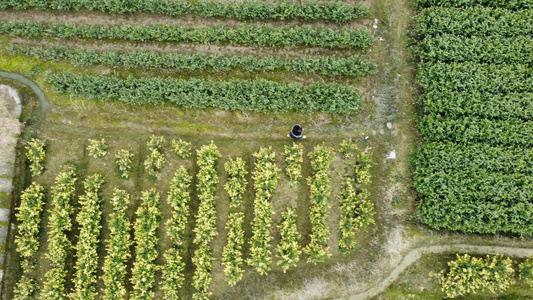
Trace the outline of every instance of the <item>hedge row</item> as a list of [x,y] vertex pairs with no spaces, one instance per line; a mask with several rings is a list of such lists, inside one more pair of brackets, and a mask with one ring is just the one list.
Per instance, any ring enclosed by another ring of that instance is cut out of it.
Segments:
[[104,100],[117,99],[125,102],[136,103],[153,103],[163,101],[179,105],[188,108],[219,108],[229,110],[248,110],[265,112],[269,111],[284,110],[312,112],[316,111],[337,114],[349,113],[357,110],[360,106],[362,96],[355,88],[336,84],[314,83],[306,87],[300,84],[286,84],[263,80],[233,80],[225,82],[206,81],[197,79],[184,80],[156,78],[145,79],[129,77],[125,79],[101,76],[76,75],[64,73],[50,73],[45,80],[52,85],[55,92],[75,94],[81,96]]
[[194,14],[206,17],[220,17],[233,18],[241,20],[288,19],[300,18],[308,21],[312,21],[320,19],[343,23],[365,16],[369,13],[369,8],[361,4],[353,5],[338,1],[319,2],[306,0],[300,3],[296,2],[281,1],[273,2],[255,0],[238,2],[224,2],[204,0],[191,1],[181,0],[168,1],[162,0],[66,0],[0,0],[0,9],[29,9],[27,8],[62,10],[75,10],[84,9],[121,14],[140,12],[148,12],[173,16],[188,14]]
[[38,37],[81,38],[139,41],[186,42],[204,44],[213,44],[252,45],[272,47],[281,46],[300,46],[334,48],[341,47],[364,48],[370,45],[374,39],[368,29],[346,30],[335,30],[322,27],[314,29],[309,26],[289,26],[275,27],[271,25],[254,25],[242,24],[236,27],[227,27],[220,25],[212,27],[185,27],[175,24],[167,25],[163,24],[131,26],[127,25],[116,26],[98,25],[81,25],[70,23],[47,23],[12,21],[8,22],[0,21],[0,33],[33,38]]
[[227,71],[238,67],[250,72],[259,71],[286,71],[304,73],[318,73],[328,76],[344,75],[356,77],[364,75],[372,75],[377,73],[377,65],[359,56],[351,56],[347,58],[342,58],[334,56],[304,56],[292,59],[270,56],[259,58],[252,56],[230,55],[209,55],[202,53],[177,54],[179,53],[163,54],[151,51],[134,51],[121,53],[113,50],[103,51],[85,50],[65,47],[59,45],[46,48],[21,44],[9,44],[8,49],[11,54],[30,56],[38,59],[52,61],[65,59],[77,65],[90,65],[105,64],[113,66],[118,66],[152,68],[163,68],[180,70],[195,71],[210,69],[217,71]]

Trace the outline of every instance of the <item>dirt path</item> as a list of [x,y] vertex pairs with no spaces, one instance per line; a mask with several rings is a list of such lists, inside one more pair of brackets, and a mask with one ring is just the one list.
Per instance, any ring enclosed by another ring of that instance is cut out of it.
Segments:
[[380,282],[364,292],[345,298],[339,298],[342,299],[356,300],[365,299],[369,299],[385,291],[387,287],[391,285],[408,267],[419,260],[423,254],[431,253],[438,254],[450,252],[464,253],[487,254],[493,255],[500,254],[521,258],[528,257],[533,255],[533,249],[527,248],[502,247],[496,246],[485,246],[461,244],[453,244],[451,245],[428,246],[416,248],[412,250],[404,256],[399,265],[385,278]]

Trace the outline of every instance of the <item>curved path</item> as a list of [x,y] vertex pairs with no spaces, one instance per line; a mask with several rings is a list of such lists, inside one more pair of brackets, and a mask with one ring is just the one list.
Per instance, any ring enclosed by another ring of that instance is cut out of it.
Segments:
[[32,81],[19,74],[15,73],[0,71],[0,77],[2,77],[17,81],[30,87],[35,94],[39,99],[41,103],[41,112],[39,117],[38,124],[40,126],[46,115],[46,112],[49,106],[49,102],[41,89]]
[[385,291],[387,287],[393,283],[408,267],[419,260],[423,254],[432,253],[437,253],[437,254],[449,252],[485,254],[489,254],[493,255],[498,254],[502,254],[514,257],[528,257],[533,255],[533,249],[529,248],[500,247],[498,246],[486,246],[462,244],[454,244],[450,245],[427,246],[416,248],[412,250],[404,256],[400,263],[388,276],[371,288],[364,292],[341,299],[357,300],[364,299],[368,299],[377,295]]

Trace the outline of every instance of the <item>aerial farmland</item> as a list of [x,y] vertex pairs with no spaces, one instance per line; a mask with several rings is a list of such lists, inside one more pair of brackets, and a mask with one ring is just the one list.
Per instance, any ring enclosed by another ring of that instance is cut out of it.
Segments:
[[0,251],[1,299],[522,299],[533,299],[533,21],[532,0],[369,0],[365,1],[171,0],[0,0]]

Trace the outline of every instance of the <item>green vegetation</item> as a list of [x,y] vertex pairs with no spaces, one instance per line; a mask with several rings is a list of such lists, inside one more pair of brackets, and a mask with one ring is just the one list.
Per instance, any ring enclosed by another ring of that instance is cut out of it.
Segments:
[[378,70],[376,65],[360,56],[351,56],[347,58],[342,58],[335,56],[302,56],[292,59],[269,56],[259,58],[254,56],[232,55],[209,55],[202,53],[181,54],[177,53],[163,54],[151,51],[133,51],[120,53],[114,50],[100,51],[76,49],[59,45],[46,48],[13,43],[6,48],[12,55],[22,55],[48,61],[67,60],[76,65],[88,65],[93,66],[99,64],[114,66],[124,66],[130,68],[141,68],[170,69],[192,71],[200,71],[210,69],[219,72],[226,72],[232,69],[241,68],[249,72],[261,71],[266,72],[281,70],[300,73],[317,73],[328,76],[336,76],[340,75],[356,77],[375,74]]
[[167,199],[168,204],[172,207],[172,217],[165,223],[166,227],[166,231],[171,240],[171,246],[164,254],[166,262],[162,267],[162,290],[164,291],[165,299],[179,299],[179,290],[182,286],[184,282],[184,275],[185,263],[181,258],[186,249],[184,246],[183,237],[186,231],[187,219],[189,215],[189,206],[190,199],[189,190],[191,181],[191,177],[184,167],[180,167],[175,173],[170,185],[170,190]]
[[242,249],[244,242],[244,232],[242,228],[244,221],[244,214],[240,212],[230,213],[226,226],[227,231],[228,229],[227,243],[223,250],[222,258],[223,257],[224,272],[228,279],[228,284],[233,286],[241,279],[244,272],[243,265],[244,260],[243,257]]
[[519,265],[519,278],[525,281],[530,285],[533,287],[533,257],[529,258]]
[[180,139],[178,140],[172,140],[171,142],[172,148],[174,152],[178,157],[183,159],[188,158],[190,157],[191,153],[191,143]]
[[136,213],[136,219],[134,227],[135,253],[135,259],[131,273],[131,284],[134,286],[130,295],[130,299],[137,300],[146,300],[155,298],[153,290],[155,283],[155,277],[157,269],[155,262],[157,255],[157,244],[158,240],[157,231],[160,221],[160,212],[158,208],[160,197],[159,193],[154,189],[142,192],[141,199],[142,202]]
[[119,176],[124,179],[129,179],[132,168],[132,162],[133,154],[131,154],[128,150],[124,149],[121,149],[116,152],[115,158],[116,168]]
[[303,145],[294,143],[291,145],[285,145],[284,148],[285,161],[287,165],[285,169],[285,174],[289,177],[291,185],[295,185],[302,176],[301,173],[301,165],[303,161]]
[[322,27],[315,30],[309,26],[289,26],[275,27],[271,25],[252,25],[242,24],[234,28],[218,25],[214,27],[184,27],[177,25],[167,25],[159,24],[148,26],[141,25],[131,26],[80,25],[69,23],[52,23],[48,24],[35,22],[23,22],[17,21],[5,22],[1,21],[0,26],[0,33],[33,38],[42,37],[74,38],[74,37],[104,40],[151,41],[168,42],[184,42],[204,44],[212,44],[229,43],[233,45],[251,45],[271,47],[282,46],[299,46],[333,48],[341,47],[366,48],[372,43],[373,37],[367,29],[349,30],[334,30]]
[[217,234],[216,225],[215,194],[217,185],[219,180],[216,170],[217,160],[221,155],[216,146],[212,142],[211,144],[202,146],[198,151],[198,158],[197,162],[199,169],[197,176],[198,180],[197,189],[200,202],[196,219],[196,227],[194,230],[194,244],[198,247],[194,253],[192,260],[195,267],[193,278],[193,285],[195,289],[193,296],[194,299],[206,299],[211,295],[208,290],[212,277],[211,272],[213,261],[213,250],[210,243]]
[[254,205],[254,215],[252,223],[252,237],[250,241],[250,256],[246,263],[253,267],[262,275],[266,275],[270,271],[272,262],[270,246],[270,242],[273,238],[271,233],[272,227],[272,200],[273,192],[277,185],[280,174],[280,170],[275,164],[275,152],[270,148],[261,148],[253,155],[256,159],[255,168],[253,174],[255,194]]
[[105,156],[107,152],[108,145],[105,142],[105,138],[100,141],[92,139],[89,139],[89,145],[87,146],[87,150],[89,155],[95,158],[101,158]]
[[[425,140],[417,151],[413,161],[415,186],[420,198],[418,210],[421,220],[432,227],[480,233],[512,232],[522,235],[533,234],[533,219],[529,213],[533,208],[531,202],[531,169],[522,163],[530,160],[527,154],[531,145],[533,130],[531,109],[533,88],[533,77],[528,59],[530,51],[527,47],[533,28],[531,21],[533,12],[527,9],[514,11],[499,8],[477,6],[456,8],[434,7],[422,9],[416,20],[416,27],[421,41],[417,51],[423,63],[419,67],[418,81],[424,91],[419,102],[424,108],[425,114],[419,119],[418,130]],[[447,3],[460,3],[456,1],[444,1],[443,6]],[[466,1],[462,4],[482,2],[478,1]]]
[[75,174],[75,169],[67,165],[56,177],[54,186],[52,189],[52,204],[53,206],[48,226],[48,251],[47,256],[50,261],[51,269],[46,272],[42,290],[40,294],[42,298],[51,299],[63,299],[67,296],[65,286],[67,271],[65,267],[65,262],[71,247],[71,243],[66,234],[72,229],[71,216],[73,209],[71,204],[74,196],[76,179]]
[[302,111],[311,113],[316,111],[337,114],[351,113],[359,109],[362,95],[353,87],[330,83],[315,82],[306,87],[300,84],[286,84],[261,79],[257,80],[250,80],[210,81],[195,79],[183,80],[156,78],[134,78],[120,79],[115,77],[101,76],[76,75],[64,73],[51,73],[46,78],[47,82],[51,84],[56,93],[68,93],[105,101],[115,99],[131,103],[149,103],[154,104],[163,101],[178,105],[187,108],[218,108],[228,110],[248,110],[264,112],[283,110]]
[[148,170],[148,173],[151,177],[156,178],[158,177],[162,168],[166,161],[165,156],[163,152],[163,148],[165,143],[165,137],[152,135],[147,145],[150,152],[149,156],[144,162],[145,169]]
[[76,287],[69,296],[72,299],[82,300],[87,299],[93,299],[97,296],[96,286],[97,280],[96,273],[98,265],[98,257],[97,250],[100,240],[100,233],[101,227],[100,223],[102,213],[100,207],[102,200],[100,194],[104,181],[103,176],[96,174],[89,176],[84,182],[85,194],[79,197],[79,202],[81,206],[80,210],[76,217],[79,227],[78,242],[74,248],[76,249],[76,257],[75,272],[73,280]]
[[246,176],[249,173],[246,169],[246,163],[240,156],[225,163],[224,167],[228,175],[228,179],[226,185],[225,183],[224,188],[229,195],[230,201],[230,207],[235,208],[240,207],[246,187],[247,183]]
[[32,175],[40,175],[44,170],[44,166],[43,164],[46,156],[45,149],[45,141],[32,138],[28,143],[26,147],[26,156],[31,163],[30,168]]
[[458,253],[457,260],[448,262],[449,269],[447,272],[443,271],[434,275],[438,280],[442,287],[442,291],[445,292],[447,297],[450,298],[487,291],[494,295],[503,292],[512,284],[514,271],[511,259],[502,257],[501,255],[495,256],[487,256],[485,259],[472,257],[467,254],[461,256]]
[[280,226],[279,225],[280,230],[281,240],[276,250],[278,259],[279,259],[277,265],[282,267],[284,273],[290,268],[297,266],[300,259],[301,252],[302,252],[298,243],[301,236],[297,229],[296,225],[297,217],[293,209],[289,208],[284,212],[282,214],[282,222]]
[[330,170],[334,157],[332,148],[323,145],[319,145],[315,147],[314,151],[309,153],[313,173],[312,177],[308,177],[308,183],[310,187],[311,201],[312,205],[310,213],[310,217],[312,226],[311,241],[304,249],[304,252],[309,255],[308,262],[316,264],[324,261],[332,255],[327,247],[327,243],[330,233],[326,223],[327,213],[329,206],[328,200],[331,192],[330,183],[331,179]]
[[418,0],[416,3],[417,7],[441,6],[444,7],[467,7],[479,5],[498,8],[498,7],[510,9],[512,10],[529,9],[533,8],[533,3],[528,0],[516,0],[512,1],[500,0]]
[[168,1],[162,0],[130,0],[115,2],[104,1],[72,0],[1,0],[0,9],[29,9],[27,8],[62,10],[78,10],[83,9],[122,14],[140,12],[148,12],[173,16],[188,14],[195,14],[206,17],[219,17],[234,18],[240,20],[290,19],[299,18],[309,21],[322,19],[343,23],[359,18],[368,14],[370,10],[366,6],[359,4],[355,6],[338,1],[319,2],[306,0],[300,3],[286,1],[272,2],[261,1],[221,2],[206,0],[193,1],[179,0]]
[[131,257],[130,248],[132,244],[129,231],[131,226],[126,214],[130,196],[125,190],[115,189],[111,201],[113,205],[113,211],[110,217],[109,226],[111,230],[110,237],[106,246],[107,253],[103,267],[103,279],[105,286],[103,299],[108,300],[116,300],[123,299],[126,295],[125,279],[127,272],[127,260]]
[[33,298],[36,289],[35,284],[35,280],[29,273],[33,268],[31,260],[35,258],[35,255],[39,248],[41,242],[38,236],[41,226],[41,215],[43,208],[45,196],[44,188],[40,184],[33,183],[21,194],[21,203],[17,210],[16,216],[19,221],[18,230],[15,240],[16,250],[20,255],[23,260],[21,264],[23,274],[15,288],[15,299],[19,300]]

